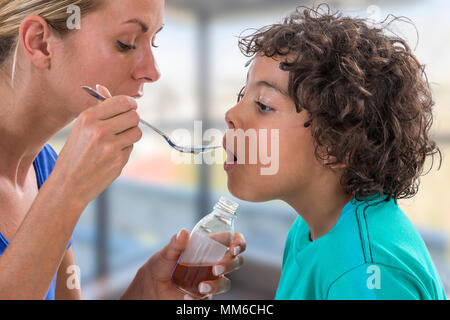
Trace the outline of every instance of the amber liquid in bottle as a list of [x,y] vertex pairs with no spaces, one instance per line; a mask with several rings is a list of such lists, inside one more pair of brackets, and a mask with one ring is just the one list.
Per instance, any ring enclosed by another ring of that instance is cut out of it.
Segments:
[[212,272],[212,265],[200,265],[179,263],[175,269],[172,276],[172,283],[178,288],[182,291],[195,297],[200,298],[206,296],[198,291],[199,282],[211,280],[216,280],[220,277],[214,275]]
[[229,250],[230,243],[233,238],[234,228],[234,221],[238,204],[223,197],[221,197],[214,207],[213,211],[204,217],[196,224],[191,233],[189,241],[172,273],[172,284],[182,292],[197,298],[204,298],[206,295],[199,292],[199,284],[204,281],[214,281],[220,278],[212,273],[212,267],[223,259]]

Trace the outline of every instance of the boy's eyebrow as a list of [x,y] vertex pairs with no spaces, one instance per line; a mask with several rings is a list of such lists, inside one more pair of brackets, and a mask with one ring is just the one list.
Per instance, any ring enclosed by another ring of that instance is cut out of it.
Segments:
[[270,81],[263,80],[256,82],[256,86],[263,86],[268,87],[275,90],[285,96],[289,97],[289,95],[286,91],[282,89],[275,83]]

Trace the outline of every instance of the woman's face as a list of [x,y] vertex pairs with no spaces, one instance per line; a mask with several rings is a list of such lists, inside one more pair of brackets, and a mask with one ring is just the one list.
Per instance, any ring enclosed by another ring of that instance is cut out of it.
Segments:
[[[241,199],[249,201],[266,201],[276,199],[288,200],[289,196],[294,196],[300,192],[306,191],[316,177],[322,173],[324,168],[314,156],[314,146],[310,127],[305,128],[304,124],[310,119],[306,111],[297,112],[293,101],[288,94],[289,72],[283,71],[279,67],[281,60],[257,55],[250,68],[246,84],[240,101],[226,113],[225,119],[230,129],[241,129],[245,132],[267,130],[267,144],[265,148],[270,156],[272,165],[278,160],[278,170],[272,170],[271,174],[264,173],[261,169],[269,167],[266,160],[260,156],[265,143],[258,134],[256,150],[258,150],[258,161],[250,163],[249,152],[255,152],[249,137],[241,147],[234,137],[234,147],[230,151],[230,132],[225,136],[224,141],[228,156],[227,162],[233,159],[232,152],[238,160],[238,164],[224,165],[228,176],[228,188],[233,195]],[[271,140],[271,132],[279,132],[278,138]]]
[[95,88],[96,84],[104,85],[109,89],[112,95],[126,95],[138,98],[143,94],[144,83],[157,81],[160,77],[160,73],[153,52],[157,34],[163,27],[164,0],[116,0],[114,1],[105,1],[101,8],[81,18],[81,26],[80,30],[74,30],[61,40],[60,54],[53,57],[52,64],[54,68],[51,83],[53,93],[61,99],[68,110],[76,116],[97,102],[79,88],[83,85],[87,85]]

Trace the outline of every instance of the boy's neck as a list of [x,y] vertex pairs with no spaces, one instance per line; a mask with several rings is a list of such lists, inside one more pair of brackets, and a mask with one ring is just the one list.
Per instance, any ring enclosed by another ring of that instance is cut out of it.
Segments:
[[346,194],[338,184],[329,184],[325,183],[320,185],[316,188],[312,188],[309,192],[301,192],[302,196],[297,196],[290,199],[286,199],[287,203],[292,206],[308,225],[310,230],[310,240],[313,241],[328,233],[332,229],[339,219],[342,210],[347,203],[352,199],[351,195]]

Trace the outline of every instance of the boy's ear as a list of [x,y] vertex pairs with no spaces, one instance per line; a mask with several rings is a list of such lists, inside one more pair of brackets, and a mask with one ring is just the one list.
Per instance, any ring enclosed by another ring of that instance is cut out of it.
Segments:
[[[326,147],[325,150],[327,156],[328,157],[323,160],[323,164],[328,167],[334,170],[344,169],[347,167],[345,163],[336,163],[337,159],[336,158],[336,157],[330,155],[331,151],[332,150],[328,147]],[[328,165],[331,163],[335,163],[336,164],[330,165]]]
[[332,165],[328,165],[331,163],[335,163],[336,162],[336,158],[332,156],[329,156],[327,159],[323,160],[323,164],[328,167],[335,170],[341,169],[345,169],[346,168],[346,164],[342,163],[337,163]]
[[337,164],[330,166],[330,168],[335,169],[345,169],[346,167],[346,165],[342,163],[341,164]]

